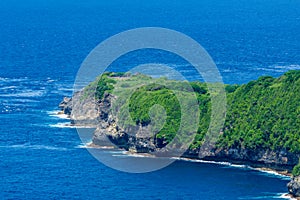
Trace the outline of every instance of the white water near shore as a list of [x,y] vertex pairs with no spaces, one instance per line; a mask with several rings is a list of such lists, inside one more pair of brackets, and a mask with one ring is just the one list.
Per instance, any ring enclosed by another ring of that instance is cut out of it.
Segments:
[[47,114],[52,117],[55,117],[63,119],[70,119],[68,115],[61,113],[60,112],[62,111],[58,110],[53,110],[55,111],[47,111]]
[[[208,161],[207,160],[195,159],[190,158],[174,157],[170,157],[169,159],[179,160],[181,161],[190,162],[203,163],[214,164],[232,167],[237,168],[242,168],[249,169],[261,172],[268,176],[273,176],[286,180],[290,180],[290,176],[282,174],[274,170],[270,169],[264,169],[251,167],[247,165],[243,165],[233,164],[229,162]],[[124,154],[125,155],[124,156],[137,157],[149,157],[153,158],[156,156],[150,155],[152,154],[140,153],[134,153],[127,151],[122,150],[120,149],[115,149],[114,147],[110,146],[106,146],[102,147],[98,146],[92,144],[92,142],[88,142],[90,143],[87,143],[80,145],[80,148],[87,148],[106,149],[114,149],[118,151],[119,150],[120,152],[120,154]],[[123,155],[119,155],[122,156],[123,156]]]

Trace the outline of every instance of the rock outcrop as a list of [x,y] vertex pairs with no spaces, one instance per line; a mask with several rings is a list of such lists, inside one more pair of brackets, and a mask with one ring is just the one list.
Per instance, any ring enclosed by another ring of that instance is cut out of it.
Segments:
[[61,109],[64,114],[71,115],[72,108],[71,99],[72,98],[64,97],[63,101],[59,104],[59,108]]
[[88,125],[95,126],[98,124],[99,120],[98,121],[99,115],[99,110],[96,102],[94,96],[89,96],[82,93],[85,93],[81,91],[74,94],[72,98],[68,98],[66,96],[61,103],[59,105],[60,108],[64,114],[69,115],[71,122],[71,124],[75,125],[82,126]]
[[[225,161],[232,162],[238,164],[246,164],[251,165],[257,167],[264,167],[282,171],[291,171],[293,167],[298,163],[298,155],[289,152],[285,150],[279,151],[274,151],[267,149],[255,149],[255,150],[240,148],[242,149],[234,148],[215,148],[210,152],[200,152],[206,154],[203,159],[219,161]],[[193,155],[197,157],[199,153],[199,149],[194,151],[188,150],[185,156],[189,157]]]
[[[119,148],[122,148],[131,151],[139,153],[146,153],[155,151],[156,147],[154,139],[150,134],[149,127],[145,126],[136,126],[128,127],[124,129],[118,126],[116,118],[111,111],[112,101],[118,98],[111,94],[105,93],[103,99],[98,102],[99,118],[98,125],[93,137],[93,143],[100,146],[110,145],[115,145]],[[108,142],[107,137],[109,140]]]
[[288,188],[289,193],[294,197],[300,197],[300,176],[295,176],[297,177],[292,177],[291,181],[289,182],[287,186]]

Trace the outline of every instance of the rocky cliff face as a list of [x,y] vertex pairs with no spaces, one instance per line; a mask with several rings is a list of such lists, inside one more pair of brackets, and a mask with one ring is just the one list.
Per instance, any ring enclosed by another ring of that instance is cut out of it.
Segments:
[[[225,161],[232,162],[238,164],[246,164],[251,165],[257,167],[264,167],[282,171],[291,171],[293,167],[298,163],[298,155],[293,154],[288,152],[284,150],[280,151],[274,151],[266,149],[259,149],[253,150],[249,149],[221,148],[214,148],[208,155],[207,151],[204,159],[210,160]],[[197,157],[199,153],[199,150],[193,150],[195,151],[188,150],[185,156],[192,156]]]
[[110,145],[115,144],[118,148],[122,148],[131,151],[139,153],[146,153],[155,151],[157,147],[154,138],[150,135],[150,131],[148,126],[136,126],[128,127],[124,129],[119,126],[117,122],[118,120],[111,111],[112,101],[118,98],[111,94],[105,93],[104,98],[98,102],[99,118],[99,122],[93,138],[93,143],[100,146],[107,145],[107,138],[109,139]]
[[75,124],[80,126],[80,125],[84,126],[85,125],[91,125],[95,126],[98,124],[99,120],[99,110],[96,102],[94,96],[88,96],[84,95],[82,91],[74,94],[72,98],[69,98],[65,97],[61,103],[59,105],[60,108],[64,114],[69,115],[72,124],[75,125]]
[[96,127],[92,141],[94,145],[103,146],[114,146],[128,150],[133,152],[142,153],[154,152],[157,147],[158,149],[158,144],[150,134],[150,126],[135,126],[123,129],[117,125],[117,120],[111,111],[112,101],[118,98],[106,92],[103,99],[96,102],[93,97],[87,97],[83,100],[81,99],[82,93],[76,93],[72,98],[72,99],[65,97],[59,105],[63,113],[69,115],[72,124],[80,126],[87,126],[85,125]]

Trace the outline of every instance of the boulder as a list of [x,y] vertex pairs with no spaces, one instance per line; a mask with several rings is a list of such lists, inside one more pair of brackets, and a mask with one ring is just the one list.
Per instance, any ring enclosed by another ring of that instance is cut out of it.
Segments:
[[287,186],[288,188],[289,193],[294,197],[300,197],[300,176],[295,176],[297,177],[292,177],[291,181],[289,182]]

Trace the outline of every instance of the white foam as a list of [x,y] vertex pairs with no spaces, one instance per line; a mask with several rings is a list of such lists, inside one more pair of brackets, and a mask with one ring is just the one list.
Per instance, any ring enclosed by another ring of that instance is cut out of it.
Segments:
[[18,87],[16,86],[5,86],[3,87],[0,88],[4,90],[11,89],[16,89]]
[[0,77],[0,81],[7,82],[18,82],[28,80],[28,78],[27,77],[21,78],[12,78]]
[[223,69],[222,72],[229,73],[230,72],[234,72],[234,70],[227,68],[228,69]]
[[70,118],[69,115],[64,114],[60,114],[58,113],[62,111],[56,110],[54,111],[47,111],[47,114],[52,117],[55,117],[63,119],[69,119]]
[[111,153],[113,157],[141,157],[145,158],[148,156],[135,154],[133,153],[129,153],[128,151],[122,150],[123,151],[119,150],[121,151],[109,151],[110,155]]
[[73,125],[69,122],[64,122],[66,123],[60,123],[52,124],[48,125],[51,127],[58,128],[75,128],[77,127]]
[[291,64],[293,65],[277,65],[273,67],[277,69],[290,70],[299,70],[300,69],[300,65],[296,64]]
[[142,157],[143,158],[155,158],[155,156],[149,155],[145,155],[133,153],[128,153],[127,151],[126,155],[130,157],[134,157],[138,158]]
[[287,70],[277,69],[271,68],[257,67],[259,68],[255,68],[255,70],[259,70],[273,72],[283,72]]
[[[17,99],[12,99],[6,102],[6,104],[11,105],[15,105],[19,106],[19,105],[23,106],[22,105],[24,106],[24,104],[18,104],[21,103],[35,103],[39,102],[38,100],[28,99],[19,98]],[[18,102],[16,103],[13,102]]]
[[275,194],[273,193],[269,193],[264,196],[251,196],[241,197],[237,199],[247,199],[245,200],[254,199],[286,199],[295,200],[297,199],[290,196],[286,193],[279,193]]
[[63,119],[69,119],[70,118],[69,115],[63,114],[58,114],[54,115],[49,115],[51,116]]
[[120,150],[118,151],[110,151],[111,154],[121,154],[129,156],[128,155],[128,151],[122,150],[123,151]]
[[90,149],[115,149],[115,147],[113,146],[92,146],[92,142],[84,144],[82,144],[75,147],[75,148]]
[[63,147],[59,147],[43,145],[32,145],[28,143],[24,143],[26,144],[11,145],[7,146],[0,146],[0,148],[7,148],[22,149],[26,149],[43,150],[50,150],[63,151],[67,151],[68,149]]
[[284,199],[297,200],[297,199],[290,196],[287,195],[289,194],[283,193],[279,193],[278,195],[279,197],[278,198]]
[[75,89],[71,88],[58,88],[59,91],[71,91],[71,92]]
[[202,160],[198,159],[182,158],[176,157],[172,157],[172,159],[181,160],[183,161],[194,162],[202,163],[215,164],[229,166],[237,168],[247,168],[249,167],[245,165],[241,165],[233,164],[228,162],[224,162],[210,161]]
[[64,122],[66,123],[60,123],[52,124],[48,125],[51,127],[58,128],[95,128],[94,126],[84,125],[74,125],[69,122]]
[[1,97],[39,97],[44,95],[45,93],[45,92],[40,90],[36,91],[30,90],[25,90],[24,92],[9,94],[0,94]]
[[260,70],[274,72],[278,72],[282,73],[290,70],[300,70],[300,65],[296,64],[291,64],[293,65],[274,65],[267,67],[259,67],[254,69],[256,70]]
[[261,169],[249,167],[250,169],[261,172],[266,174],[266,175],[279,177],[284,180],[290,180],[290,176],[281,174],[277,172],[274,171]]
[[279,177],[284,180],[290,180],[290,177],[288,175],[284,175],[274,171],[269,170],[265,170],[256,168],[253,168],[249,166],[245,165],[241,165],[233,164],[229,162],[225,162],[209,161],[186,158],[183,158],[173,157],[170,159],[183,160],[181,161],[195,162],[202,163],[215,164],[227,166],[237,168],[244,168],[253,170],[261,172],[267,175],[272,176]]
[[47,83],[51,83],[57,81],[52,79],[47,79]]
[[86,149],[91,148],[94,148],[91,146],[92,142],[87,142],[89,143],[84,143],[80,145],[78,145],[74,148]]
[[111,156],[116,157],[129,157],[129,155],[118,154],[114,154]]

